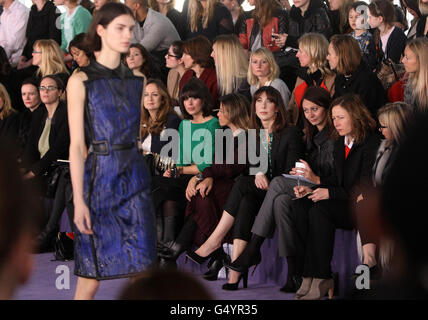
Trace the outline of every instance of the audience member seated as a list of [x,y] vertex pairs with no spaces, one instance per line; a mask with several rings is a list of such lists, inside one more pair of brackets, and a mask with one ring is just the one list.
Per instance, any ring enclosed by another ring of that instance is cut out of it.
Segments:
[[[180,97],[180,105],[184,120],[180,123],[179,130],[179,138],[178,155],[175,173],[170,169],[165,172],[163,176],[155,176],[152,182],[152,198],[157,217],[157,234],[159,247],[175,240],[183,221],[184,215],[184,211],[187,201],[185,196],[189,181],[193,176],[201,172],[212,164],[215,145],[215,130],[220,128],[218,119],[212,116],[213,104],[212,98],[206,86],[201,80],[195,78],[188,81],[181,90]],[[193,137],[194,131],[198,131],[201,135],[199,139],[193,139],[188,142],[189,137]],[[160,265],[164,267],[172,265],[161,258]],[[192,152],[197,148],[202,152]],[[173,149],[173,158],[176,158],[175,153]]]
[[263,154],[259,164],[250,164],[250,175],[239,177],[233,186],[225,204],[221,220],[214,231],[207,240],[197,251],[188,253],[188,257],[199,264],[208,259],[217,257],[221,246],[222,240],[228,231],[233,227],[233,241],[232,264],[225,266],[232,269],[230,273],[229,282],[223,286],[223,290],[237,290],[240,280],[243,279],[245,288],[247,285],[248,269],[238,267],[233,262],[242,252],[250,239],[252,226],[272,179],[292,169],[295,163],[303,154],[303,142],[299,130],[295,127],[288,125],[285,109],[280,93],[274,88],[265,86],[255,92],[251,106],[250,121],[250,129],[257,129],[257,144],[254,149],[258,150],[258,154]]
[[334,134],[337,139],[334,145],[334,173],[329,177],[321,177],[320,184],[311,189],[305,186],[298,186],[294,187],[296,197],[303,198],[293,202],[291,208],[296,218],[296,231],[298,235],[297,252],[297,274],[303,275],[303,282],[296,294],[296,299],[308,300],[321,299],[328,291],[329,299],[333,297],[334,284],[331,271],[331,264],[336,228],[347,229],[354,229],[354,224],[351,212],[356,203],[364,199],[371,181],[373,167],[379,142],[379,136],[375,133],[376,123],[358,95],[348,94],[334,100],[329,111],[329,116],[335,128]]
[[405,102],[413,107],[416,113],[427,112],[428,108],[428,39],[424,38],[419,38],[412,40],[407,44],[402,61],[409,76],[409,78],[405,84],[404,95],[404,102]]
[[376,45],[379,51],[379,55],[380,59],[390,59],[395,63],[399,63],[404,50],[407,38],[402,29],[399,28],[393,25],[395,11],[392,3],[388,0],[373,0],[369,5],[369,23],[371,28],[376,29],[374,35]]
[[141,273],[137,279],[123,289],[119,297],[120,300],[212,300],[213,298],[211,294],[200,282],[194,275],[183,271],[171,269],[167,270],[157,269],[152,269]]
[[243,22],[243,15],[244,11],[242,7],[244,0],[221,0],[220,2],[229,10],[231,14],[234,27],[234,33],[239,36],[240,28],[240,27]]
[[12,66],[16,67],[22,54],[26,41],[26,29],[29,16],[29,9],[18,0],[0,0],[0,3],[3,7],[3,11],[0,17],[0,46],[4,48],[9,61]]
[[21,94],[22,100],[26,108],[24,111],[20,112],[19,140],[20,140],[19,153],[21,157],[27,143],[31,126],[31,122],[33,113],[36,109],[40,107],[45,108],[41,101],[39,92],[38,85],[33,79],[30,78],[23,81],[21,88]]
[[252,97],[259,88],[266,86],[271,86],[280,92],[283,102],[281,105],[287,108],[289,104],[290,92],[286,84],[282,80],[278,78],[279,74],[279,68],[272,53],[267,48],[259,48],[251,53],[249,64],[247,80],[251,86],[250,90]]
[[233,33],[234,30],[232,16],[228,9],[221,3],[217,0],[190,0],[186,18],[187,19],[186,26],[186,34],[184,39],[190,39],[200,35],[207,37],[210,41],[214,41],[217,36],[223,34],[228,34]]
[[0,138],[8,140],[16,146],[18,135],[20,121],[19,123],[19,116],[12,106],[10,97],[5,87],[0,83]]
[[147,50],[139,43],[136,43],[131,45],[128,53],[125,58],[125,62],[128,67],[132,70],[135,76],[144,77],[144,83],[146,83],[147,79],[152,78],[160,78],[160,71],[157,65]]
[[217,82],[220,96],[232,93],[239,93],[245,96],[250,101],[251,99],[250,86],[247,81],[248,67],[248,59],[237,36],[230,34],[232,35],[221,35],[217,37],[212,46],[212,53],[211,55],[214,60],[217,77]]
[[[382,134],[384,138],[379,147],[373,169],[372,180],[375,187],[382,187],[385,183],[395,159],[405,138],[407,133],[414,123],[414,115],[412,107],[400,102],[384,105],[378,112],[379,130]],[[357,204],[366,210],[357,210],[356,219],[361,238],[363,254],[363,264],[367,265],[370,269],[370,279],[378,279],[381,277],[383,268],[389,268],[389,263],[392,256],[391,250],[393,246],[389,239],[383,239],[379,237],[380,241],[370,237],[370,233],[363,228],[366,224],[362,221],[365,219],[372,219],[372,214],[369,208],[370,203],[366,203],[366,199]],[[379,253],[377,258],[377,251]]]
[[251,0],[250,4],[254,5],[254,10],[244,12],[243,17],[243,22],[240,27],[239,38],[243,46],[247,51],[252,52],[262,47],[268,48],[271,52],[279,52],[285,43],[288,31],[288,21],[286,13],[281,8],[276,0]]
[[43,196],[46,189],[46,186],[52,164],[59,159],[68,159],[69,145],[69,131],[67,117],[67,108],[65,103],[59,99],[64,92],[64,85],[59,77],[49,75],[42,78],[39,89],[42,103],[43,102],[46,107],[40,107],[35,110],[32,118],[30,131],[26,147],[23,158],[23,167],[25,170],[24,179],[34,181],[35,184],[39,184],[39,192]]
[[72,41],[70,41],[69,48],[69,52],[77,66],[73,71],[74,73],[79,68],[88,66],[90,62],[91,57],[93,56],[92,54],[87,47],[85,43],[85,41],[86,33],[82,33],[77,35],[76,35]]
[[[186,219],[184,225],[175,241],[171,243],[158,254],[164,259],[175,261],[181,253],[190,249],[193,243],[199,246],[211,235],[218,223],[225,203],[236,178],[247,170],[246,156],[247,152],[247,133],[249,122],[249,102],[244,96],[232,93],[221,97],[218,118],[221,126],[229,128],[222,132],[226,139],[222,139],[223,147],[217,145],[215,157],[219,159],[211,166],[203,170],[201,174],[196,175],[191,178],[186,189],[186,197],[188,202],[186,209]],[[213,257],[209,263],[210,270],[204,275],[205,280],[217,280],[218,273],[223,266],[223,260],[227,258],[224,252],[221,248],[216,257]]]
[[299,50],[296,56],[299,59],[300,65],[298,72],[298,77],[296,81],[296,85],[291,96],[289,106],[289,110],[293,123],[295,124],[299,123],[299,127],[302,127],[302,118],[298,116],[301,115],[302,105],[301,106],[303,95],[308,87],[319,86],[327,90],[332,97],[334,94],[334,86],[335,74],[329,69],[327,60],[328,48],[329,43],[323,35],[318,33],[308,33],[299,38]]
[[[69,44],[72,39],[77,35],[81,33],[86,33],[89,29],[90,24],[92,19],[92,16],[89,11],[78,4],[78,0],[56,0],[56,5],[64,5],[66,10],[65,12],[61,14],[61,48],[63,52],[69,52]],[[71,57],[66,60],[71,61]]]
[[328,11],[331,23],[333,35],[336,34],[347,34],[352,31],[348,19],[348,13],[354,1],[352,0],[343,0],[345,1],[337,0],[328,0],[329,7]]
[[165,67],[165,56],[171,44],[175,41],[180,40],[180,37],[172,22],[164,15],[148,7],[148,0],[125,0],[125,4],[133,11],[136,20],[136,24],[134,29],[132,42],[141,44],[157,61],[158,65],[162,68],[162,76],[161,78],[166,80],[167,76],[167,71]]
[[262,255],[260,250],[265,238],[273,238],[276,226],[278,230],[278,240],[279,256],[287,259],[287,282],[280,290],[286,292],[295,292],[301,285],[301,278],[297,273],[296,259],[298,247],[296,224],[298,219],[293,215],[297,212],[291,210],[292,199],[295,197],[293,187],[299,184],[310,186],[319,185],[321,180],[333,174],[333,154],[334,142],[330,137],[332,129],[328,119],[328,110],[331,100],[329,92],[322,88],[313,86],[307,88],[302,98],[302,109],[304,129],[304,140],[306,145],[305,156],[306,161],[300,159],[306,168],[293,168],[289,174],[296,176],[302,176],[311,182],[300,181],[282,176],[275,177],[270,184],[266,195],[254,222],[252,229],[253,236],[245,249],[234,264],[243,268],[256,264],[261,260]]
[[0,195],[0,235],[0,300],[12,299],[17,288],[25,283],[29,280],[33,267],[33,258],[32,254],[33,250],[32,240],[35,233],[35,218],[38,214],[39,207],[23,184],[16,164],[16,160],[13,156],[16,152],[8,142],[0,138],[0,168]]
[[211,56],[212,48],[211,42],[205,36],[198,36],[184,42],[182,59],[184,66],[187,70],[182,77],[179,85],[180,89],[193,77],[200,79],[207,87],[213,99],[215,108],[217,106],[218,100],[218,87],[216,71],[214,67],[214,63]]
[[32,52],[35,41],[42,39],[51,39],[56,41],[60,46],[61,42],[61,31],[57,25],[57,20],[60,16],[60,12],[55,5],[53,1],[47,0],[33,0],[34,4],[31,7],[26,30],[26,36],[27,40],[18,64],[17,68],[20,69],[28,67],[32,65]]
[[327,58],[331,70],[335,70],[337,74],[335,80],[335,89],[334,98],[340,97],[347,93],[351,93],[358,94],[370,112],[374,116],[379,108],[385,104],[386,100],[386,93],[381,83],[375,74],[367,66],[363,60],[361,50],[356,40],[349,35],[334,35],[330,41]]
[[[178,130],[181,120],[173,110],[170,97],[165,86],[160,80],[154,79],[149,79],[144,89],[143,96],[143,106],[141,114],[140,134],[141,144],[141,148],[145,156],[148,168],[151,174],[153,175],[157,172],[163,173],[160,168],[156,168],[154,161],[154,155],[160,155],[163,147],[172,141],[172,137],[170,137],[166,140],[161,140],[161,136],[165,134],[165,129],[171,129]],[[169,152],[166,156],[171,157],[173,153]]]
[[174,41],[171,45],[165,57],[166,63],[166,67],[170,69],[167,80],[167,84],[168,92],[172,100],[173,106],[178,106],[179,96],[179,87],[180,81],[184,74],[188,70],[184,67],[183,58],[182,60],[183,52],[183,47],[184,43],[181,41]]
[[174,8],[175,4],[175,0],[149,0],[149,6],[154,10],[161,13],[165,16],[172,22],[178,33],[181,39],[185,39],[186,27],[186,22],[185,13],[180,12]]
[[428,35],[428,25],[427,21],[428,13],[428,1],[426,0],[419,0],[419,9],[421,13],[421,17],[417,23],[416,34],[417,37],[427,37]]
[[[8,58],[4,49],[0,45],[0,84],[4,85],[8,92],[12,93],[11,86],[11,76],[12,68],[9,62]],[[10,98],[13,99],[13,97]]]
[[394,0],[389,0],[393,6],[394,8],[394,14],[393,25],[403,30],[404,31],[408,30],[408,22],[404,12],[402,6],[404,6],[402,2],[400,2],[400,5],[398,5],[394,4]]
[[419,9],[418,0],[402,0],[402,4],[406,12],[409,12],[413,17],[412,21],[410,23],[409,32],[408,30],[407,36],[408,40],[411,40],[417,37],[417,28],[418,22],[422,15]]
[[363,20],[362,13],[363,11],[366,15],[368,11],[368,4],[362,1],[358,1],[353,3],[348,13],[349,23],[350,26],[353,31],[350,34],[358,43],[363,54],[363,57],[370,70],[375,70],[378,64],[377,59],[376,45],[372,34],[367,28],[367,23],[362,24]]

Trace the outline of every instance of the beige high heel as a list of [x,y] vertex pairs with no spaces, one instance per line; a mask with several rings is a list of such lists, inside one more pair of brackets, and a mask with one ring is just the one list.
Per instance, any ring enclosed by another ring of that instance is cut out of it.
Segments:
[[313,278],[309,277],[304,277],[301,285],[295,295],[295,299],[300,299],[301,297],[306,295],[309,291],[310,290]]
[[332,279],[324,279],[314,278],[312,281],[311,287],[308,293],[300,298],[300,300],[318,300],[322,299],[328,292],[328,295],[329,299],[333,299],[334,293],[334,280]]

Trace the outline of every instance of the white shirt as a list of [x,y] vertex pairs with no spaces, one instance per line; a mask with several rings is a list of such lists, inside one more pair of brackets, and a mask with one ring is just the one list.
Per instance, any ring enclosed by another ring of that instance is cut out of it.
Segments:
[[17,0],[15,0],[8,9],[3,8],[3,12],[0,17],[0,44],[5,50],[7,56],[12,66],[16,66],[17,65],[27,40],[25,35],[29,16],[29,9]]
[[355,138],[354,140],[353,138],[350,142],[348,136],[345,136],[344,141],[345,146],[347,146],[350,150],[353,146]]

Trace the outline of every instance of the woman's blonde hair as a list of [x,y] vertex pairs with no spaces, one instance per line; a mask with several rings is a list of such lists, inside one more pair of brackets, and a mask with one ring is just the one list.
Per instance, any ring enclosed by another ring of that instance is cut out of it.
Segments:
[[174,112],[172,106],[171,99],[163,82],[157,79],[151,79],[153,78],[147,80],[145,87],[146,89],[149,84],[154,84],[157,88],[161,97],[161,104],[155,119],[151,117],[149,112],[143,105],[142,108],[140,126],[140,132],[142,138],[147,134],[160,134],[164,128],[166,123],[168,119],[168,115]]
[[416,103],[419,107],[423,109],[428,110],[428,39],[424,38],[417,38],[410,41],[407,46],[417,57],[419,63],[419,67],[415,73],[411,73],[408,81],[410,86],[413,90],[413,94],[416,98]]
[[422,15],[428,15],[428,3],[425,3],[421,0],[418,1],[419,6],[419,10]]
[[215,45],[215,62],[217,78],[217,82],[219,85],[219,91],[220,95],[230,94],[237,91],[243,80],[247,77],[248,67],[248,60],[245,52],[237,36],[235,35],[220,35],[215,39],[213,46]]
[[333,74],[328,65],[328,62],[326,58],[328,54],[328,49],[329,43],[325,36],[319,33],[305,33],[298,41],[299,47],[310,57],[311,61],[311,65],[308,69],[308,74],[311,70],[309,69],[320,70],[323,76]]
[[207,0],[207,7],[205,13],[203,12],[204,10],[199,0],[190,0],[188,11],[188,19],[190,22],[190,28],[191,32],[198,32],[198,24],[202,18],[202,26],[205,30],[208,26],[209,21],[213,18],[216,5],[218,4],[218,0]]
[[405,103],[401,102],[395,102],[387,104],[379,109],[377,113],[378,119],[384,123],[388,127],[390,131],[392,140],[390,144],[394,143],[398,143],[398,144],[402,142],[409,128],[409,126],[414,120],[414,114],[413,110],[411,106]]
[[37,40],[34,44],[34,48],[38,47],[41,52],[41,62],[38,70],[36,74],[39,76],[43,77],[47,75],[62,73],[69,73],[64,63],[64,55],[57,42],[51,39],[45,39],[41,40]]
[[[150,7],[154,10],[159,12],[159,5],[157,1],[158,0],[149,0],[148,3]],[[170,0],[170,1],[167,6],[168,7],[168,11],[174,8],[175,4],[175,0]]]
[[5,102],[0,110],[0,120],[2,120],[11,114],[16,112],[12,107],[10,97],[5,87],[0,82],[0,98]]
[[248,69],[247,80],[250,85],[256,85],[259,81],[257,77],[253,74],[251,65],[252,63],[252,58],[256,56],[266,60],[269,63],[270,67],[270,72],[268,78],[269,82],[279,77],[279,67],[277,64],[271,51],[266,48],[262,47],[252,52],[249,61],[249,65]]

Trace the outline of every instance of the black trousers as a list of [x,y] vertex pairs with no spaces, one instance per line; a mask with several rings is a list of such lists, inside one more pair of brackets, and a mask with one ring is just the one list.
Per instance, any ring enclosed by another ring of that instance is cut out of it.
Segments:
[[254,182],[256,178],[253,176],[242,176],[237,180],[233,186],[226,203],[224,209],[226,211],[235,218],[233,233],[233,238],[248,241],[251,239],[251,229],[254,223],[255,218],[263,202],[266,192],[267,191],[257,188]]
[[307,277],[326,279],[331,278],[331,262],[333,254],[335,234],[336,228],[347,229],[353,229],[354,225],[351,214],[349,202],[336,200],[324,200],[315,203],[307,198],[294,201],[292,205],[293,217],[296,226],[297,242],[296,240],[297,250],[296,262],[297,264],[297,274]]

